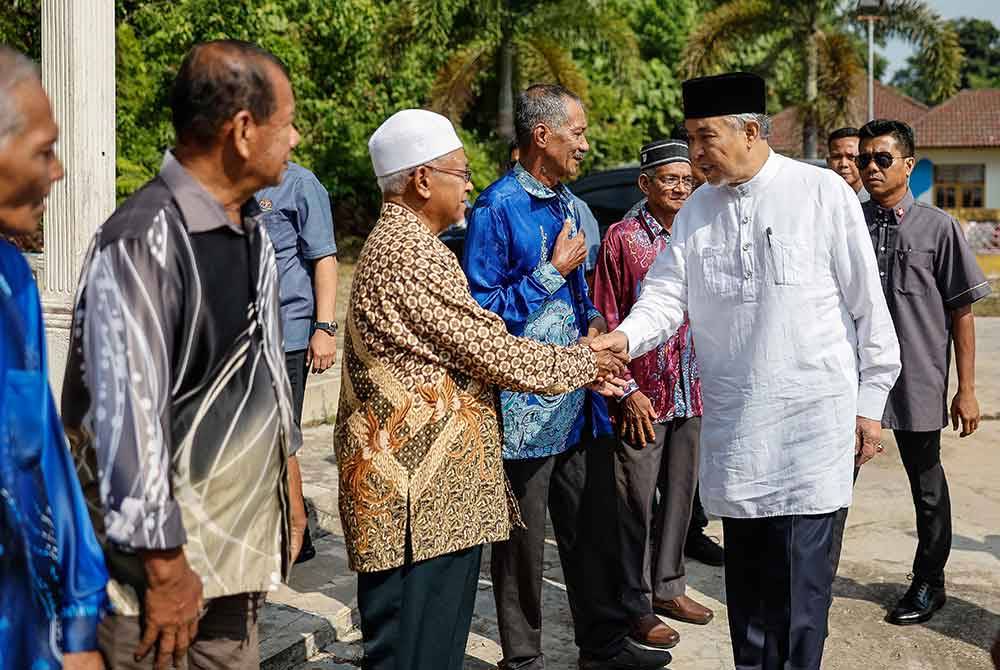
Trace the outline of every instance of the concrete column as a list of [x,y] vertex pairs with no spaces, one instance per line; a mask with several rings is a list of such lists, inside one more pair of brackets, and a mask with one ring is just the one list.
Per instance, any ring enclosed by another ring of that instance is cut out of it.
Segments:
[[108,217],[115,207],[115,29],[114,0],[42,0],[42,76],[61,132],[57,151],[65,167],[65,179],[53,187],[44,219],[44,270],[40,278],[49,354],[50,378],[58,401],[68,351],[72,304],[83,258],[94,230]]

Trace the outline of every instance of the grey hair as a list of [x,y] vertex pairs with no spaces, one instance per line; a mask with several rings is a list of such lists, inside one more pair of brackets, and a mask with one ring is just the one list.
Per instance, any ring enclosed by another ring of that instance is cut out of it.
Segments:
[[760,128],[760,137],[764,139],[768,139],[771,128],[771,119],[767,114],[747,113],[732,115],[726,117],[734,128],[741,131],[745,128],[748,122],[756,122]]
[[407,168],[377,178],[377,182],[383,196],[398,196],[403,195],[413,173],[413,168]]
[[40,80],[38,69],[34,62],[22,54],[8,47],[0,45],[0,147],[4,144],[9,136],[19,131],[24,121],[13,92],[18,85],[27,80]]
[[580,97],[565,87],[547,84],[534,84],[518,95],[515,108],[515,134],[519,148],[525,148],[530,146],[533,128],[542,123],[552,129],[562,128],[567,122],[569,117],[566,103],[569,99],[583,106]]

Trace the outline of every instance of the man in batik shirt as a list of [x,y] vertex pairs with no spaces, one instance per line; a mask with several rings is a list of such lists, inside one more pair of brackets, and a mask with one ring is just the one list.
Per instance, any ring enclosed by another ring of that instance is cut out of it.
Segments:
[[510,336],[500,318],[479,306],[472,298],[457,259],[437,236],[463,215],[471,177],[465,152],[452,124],[444,116],[412,108],[394,114],[370,137],[369,148],[384,202],[380,216],[360,255],[354,276],[347,320],[341,391],[335,437],[340,479],[340,509],[351,568],[358,572],[358,603],[365,648],[365,667],[371,670],[461,670],[474,605],[483,544],[507,540],[513,514],[501,461],[495,387],[562,394],[610,372],[623,372],[624,365],[606,357],[595,357],[580,343],[566,348]]
[[[624,576],[623,603],[633,621],[633,636],[650,644],[673,646],[679,639],[679,633],[659,620],[653,612],[690,623],[707,624],[714,614],[685,594],[684,548],[694,500],[698,474],[698,441],[702,410],[701,385],[687,320],[667,342],[630,362],[625,395],[617,404],[616,423],[621,440],[615,462],[619,503],[622,508],[620,524]],[[669,245],[673,220],[694,186],[686,142],[679,140],[660,140],[641,147],[639,186],[648,199],[635,216],[611,225],[601,247],[594,287],[594,302],[613,329],[627,316],[642,287],[643,278],[660,252]]]

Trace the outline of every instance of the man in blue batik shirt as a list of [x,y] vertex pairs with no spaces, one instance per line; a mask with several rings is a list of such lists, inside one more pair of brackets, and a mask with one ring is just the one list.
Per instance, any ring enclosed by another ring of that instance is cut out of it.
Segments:
[[[547,507],[551,517],[565,577],[580,655],[580,667],[660,668],[671,658],[668,652],[638,647],[628,639],[628,624],[619,605],[620,576],[611,441],[612,432],[604,400],[592,391],[583,389],[554,397],[501,391],[504,466],[525,527],[512,530],[510,540],[493,545],[491,569],[503,655],[502,669],[542,668],[541,635],[541,593]],[[534,85],[518,96],[515,123],[519,146],[519,163],[480,195],[470,217],[463,262],[473,296],[482,306],[499,314],[512,334],[563,346],[606,332],[606,323],[589,299],[583,265],[588,255],[585,237],[579,230],[581,216],[577,202],[562,181],[575,174],[587,149],[586,117],[578,96],[559,86]]]
[[[28,265],[15,247],[0,238],[0,668],[40,670],[96,670],[104,667],[97,649],[97,626],[106,606],[107,575],[100,547],[96,540],[48,384],[44,330],[37,290]],[[63,177],[62,166],[52,150],[59,132],[33,62],[0,45],[0,234],[21,235],[35,233],[51,184]]]

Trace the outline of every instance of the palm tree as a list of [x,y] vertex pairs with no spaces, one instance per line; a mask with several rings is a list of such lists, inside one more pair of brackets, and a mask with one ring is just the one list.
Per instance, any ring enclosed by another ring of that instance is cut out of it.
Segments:
[[433,37],[435,29],[444,42],[456,34],[470,36],[452,49],[450,56],[438,72],[430,94],[430,106],[457,122],[481,99],[484,85],[490,83],[496,90],[495,132],[499,138],[513,138],[513,102],[515,89],[525,83],[544,81],[563,85],[587,99],[587,80],[572,58],[572,46],[583,43],[598,44],[606,48],[623,81],[637,63],[638,51],[634,34],[623,15],[613,11],[606,0],[404,0],[400,17],[409,29]]
[[[849,101],[862,68],[854,36],[861,27],[852,15],[855,3],[842,0],[728,0],[705,15],[689,39],[683,65],[689,77],[711,73],[734,64],[734,54],[751,45],[765,54],[757,69],[768,74],[783,66],[796,73],[805,85],[796,97],[803,122],[803,155],[810,158],[816,158],[819,127],[829,128],[846,118]],[[957,93],[962,54],[955,31],[921,0],[899,0],[887,4],[876,26],[877,38],[900,37],[919,47],[934,104]]]

